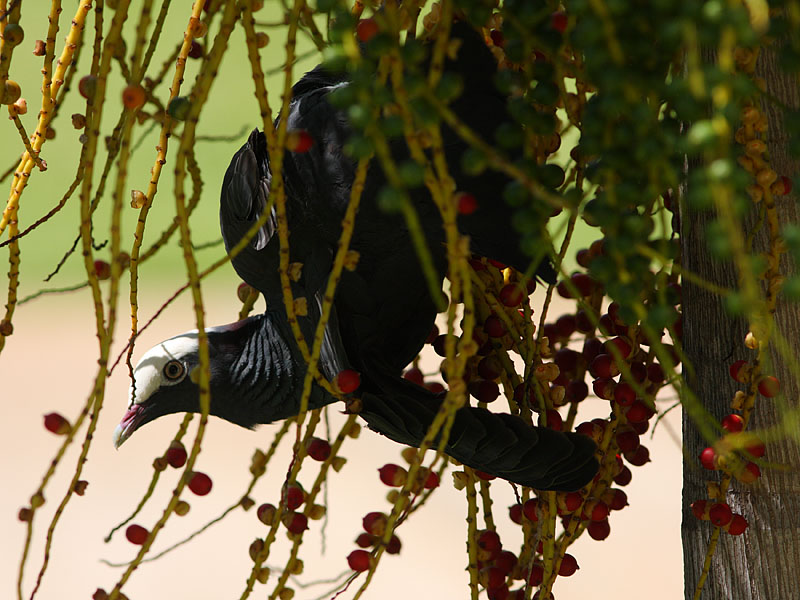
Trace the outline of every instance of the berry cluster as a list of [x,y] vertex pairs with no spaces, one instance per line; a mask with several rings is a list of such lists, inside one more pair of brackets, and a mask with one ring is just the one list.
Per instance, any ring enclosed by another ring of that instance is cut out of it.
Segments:
[[[710,500],[696,500],[692,505],[692,512],[698,519],[709,520],[714,525],[733,535],[738,535],[744,532],[748,524],[744,517],[733,513],[724,499],[727,486],[732,477],[745,484],[754,483],[761,475],[761,470],[755,461],[763,457],[765,452],[765,445],[757,436],[744,433],[749,415],[753,405],[753,395],[749,395],[742,391],[737,391],[731,404],[734,412],[727,415],[721,421],[723,436],[713,445],[702,450],[699,456],[699,461],[704,468],[710,471],[721,471],[723,475],[723,482],[709,481],[707,485]],[[779,381],[774,376],[759,376],[751,364],[745,360],[737,360],[729,366],[729,373],[736,382],[752,386],[764,397],[771,398],[779,392]]]
[[[383,512],[368,512],[362,520],[363,532],[358,535],[355,542],[359,549],[353,551],[347,558],[350,568],[357,572],[368,570],[374,567],[375,563],[374,549],[382,546],[387,554],[399,554],[402,545],[400,540],[393,532],[385,542],[389,517]],[[387,463],[378,469],[378,475],[381,482],[392,489],[387,495],[388,502],[393,505],[407,505],[406,498],[398,488],[408,487],[411,494],[418,495],[425,490],[432,490],[438,487],[440,482],[438,474],[430,469],[418,466],[415,470],[414,483],[408,486],[411,469],[394,463]],[[400,453],[409,467],[417,462],[417,449],[407,448]],[[365,550],[373,547],[373,552]],[[395,522],[395,528],[401,521]]]
[[[664,331],[653,340],[642,322],[624,318],[628,316],[615,301],[600,311],[605,293],[603,287],[586,272],[577,272],[557,287],[559,295],[573,300],[579,305],[575,312],[564,314],[545,325],[537,338],[529,296],[534,291],[535,283],[497,262],[475,257],[471,261],[473,280],[482,293],[475,299],[477,324],[472,333],[477,352],[468,360],[464,375],[467,392],[483,406],[505,397],[515,413],[539,413],[539,424],[559,431],[573,429],[578,405],[592,394],[609,402],[610,419],[598,418],[578,424],[575,431],[594,438],[602,467],[594,481],[581,491],[555,494],[555,514],[547,512],[549,493],[539,494],[509,508],[510,520],[522,526],[527,539],[542,528],[542,520],[560,517],[564,532],[557,542],[556,568],[550,567],[552,576],[569,576],[577,569],[577,559],[565,552],[570,541],[583,531],[595,540],[605,540],[610,535],[609,514],[628,505],[626,493],[619,486],[626,486],[633,479],[630,466],[642,466],[651,460],[648,448],[639,439],[649,429],[649,421],[655,415],[654,398],[679,362],[678,351],[661,341]],[[495,531],[482,532],[478,565],[479,581],[491,598],[513,598],[515,593],[510,588],[515,580],[525,580],[531,585],[542,585],[546,572],[541,542],[532,560],[528,555],[518,565],[532,565],[529,572],[517,565],[517,556],[503,550]],[[680,336],[680,285],[671,281],[664,284],[663,296],[669,298],[671,308],[664,328],[674,336]],[[406,470],[397,465],[386,465],[380,471],[381,480],[388,485],[403,485]],[[525,381],[516,371],[510,353],[534,357],[529,379]],[[600,241],[579,253],[579,264],[585,267],[595,257],[603,255],[603,245]],[[432,335],[429,340],[435,352],[444,358],[448,334]],[[405,373],[405,377],[421,385],[430,385],[416,366]],[[454,473],[457,488],[468,484],[464,473]],[[488,482],[494,477],[475,471],[479,480]],[[576,338],[584,340],[579,350],[572,347]],[[570,407],[566,416],[561,413],[562,407]],[[440,372],[445,376],[444,361]]]

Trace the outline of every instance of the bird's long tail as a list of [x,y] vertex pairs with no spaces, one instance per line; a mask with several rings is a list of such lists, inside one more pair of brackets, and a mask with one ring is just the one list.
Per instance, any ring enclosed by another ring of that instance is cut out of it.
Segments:
[[[456,412],[445,450],[447,454],[465,465],[512,482],[542,490],[573,491],[587,484],[597,472],[598,464],[595,455],[596,446],[589,437],[574,433],[564,433],[528,425],[519,418],[508,414],[494,413],[482,408],[464,407]],[[361,416],[371,428],[396,442],[414,446],[420,445],[442,404],[443,398],[401,378],[388,376],[373,378],[363,387]]]

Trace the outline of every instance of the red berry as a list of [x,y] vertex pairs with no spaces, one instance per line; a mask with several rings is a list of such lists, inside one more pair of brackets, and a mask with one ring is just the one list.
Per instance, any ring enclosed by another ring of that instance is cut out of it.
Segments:
[[[587,297],[593,292],[595,285],[594,280],[588,275],[584,273],[574,273],[570,279],[572,284],[577,290],[580,297]],[[557,287],[557,290],[560,295],[565,298],[573,298],[572,292],[563,280]]]
[[631,465],[638,466],[642,466],[648,462],[650,462],[649,451],[647,447],[643,445],[639,445],[634,451],[625,453],[625,458]]
[[631,429],[624,429],[626,430],[619,431],[616,436],[616,440],[620,451],[624,453],[635,451],[640,446],[640,439],[638,434]]
[[640,422],[648,420],[649,418],[653,416],[654,412],[650,407],[641,400],[637,399],[627,410],[625,414],[629,422]]
[[528,583],[532,586],[537,586],[541,584],[543,580],[543,572],[544,574],[543,566],[537,563],[532,566],[528,579]]
[[486,266],[479,257],[469,258],[468,262],[472,269],[477,272],[484,271],[486,270]]
[[505,583],[505,574],[498,568],[494,566],[489,567],[485,567],[479,571],[479,581],[482,586],[487,589],[497,588]]
[[588,275],[584,273],[576,273],[571,276],[571,280],[582,296],[585,297],[590,296],[596,287],[596,282]]
[[584,510],[584,514],[590,521],[602,521],[608,518],[610,510],[609,506],[603,500],[596,500],[586,504]]
[[626,382],[621,382],[614,387],[614,399],[617,404],[624,407],[632,405],[636,398],[636,394],[632,386]]
[[742,417],[736,414],[730,414],[723,418],[721,424],[722,428],[731,433],[737,433],[742,431],[744,427],[744,421]]
[[285,488],[284,493],[284,501],[288,510],[294,510],[301,506],[305,500],[305,493],[301,486],[297,484],[293,484]]
[[647,369],[643,362],[633,361],[635,362],[631,362],[629,366],[633,380],[639,383],[644,382],[647,377]]
[[589,333],[594,331],[595,327],[588,315],[586,311],[581,309],[577,311],[576,316],[576,328],[578,332],[585,333]]
[[582,402],[588,395],[588,386],[583,380],[570,380],[566,386],[565,399],[568,402]]
[[354,542],[361,548],[367,548],[372,546],[375,544],[376,540],[375,536],[373,536],[367,533],[360,533]]
[[630,357],[633,351],[633,345],[627,338],[619,336],[607,341],[604,345],[605,348],[609,348],[609,354],[613,355],[610,349],[611,345],[615,346],[619,352],[622,358],[626,359]]
[[96,90],[97,82],[97,78],[93,75],[86,75],[79,80],[78,88],[80,95],[86,99],[91,99],[94,95]]
[[475,470],[474,472],[475,476],[482,480],[486,481],[490,481],[496,479],[496,476],[479,470]]
[[594,423],[586,421],[581,423],[577,426],[575,431],[580,434],[593,438],[597,432]]
[[189,58],[197,59],[202,58],[203,54],[203,47],[200,43],[193,39],[190,49],[188,53]]
[[106,280],[110,278],[111,274],[111,269],[110,265],[106,261],[100,260],[94,260],[94,268],[96,277],[100,280]]
[[610,533],[610,526],[607,519],[602,521],[591,521],[587,527],[587,531],[592,539],[599,541],[606,539]]
[[750,445],[745,448],[748,453],[755,458],[760,458],[764,456],[765,452],[765,444],[759,440],[758,441]]
[[732,520],[732,511],[727,503],[714,503],[709,510],[709,518],[714,525],[721,527],[726,525]]
[[478,207],[477,199],[471,194],[464,192],[460,192],[455,195],[456,206],[459,213],[463,215],[469,215],[475,212]]
[[750,371],[748,363],[746,360],[738,360],[729,367],[729,373],[734,380],[740,383],[747,383]]
[[310,149],[314,142],[312,136],[305,130],[292,130],[287,133],[286,142],[286,146],[289,151],[297,153],[305,153]]
[[607,314],[605,314],[600,317],[599,322],[600,329],[603,334],[613,334],[617,331],[617,327],[612,317]]
[[381,536],[384,534],[387,523],[387,516],[381,512],[369,512],[362,520],[362,526],[366,532],[376,536]]
[[568,19],[566,14],[562,11],[558,11],[551,14],[551,28],[561,33],[562,33],[566,30]]
[[614,477],[614,481],[617,485],[624,486],[628,485],[632,479],[632,474],[630,470],[627,466],[623,466],[619,473]]
[[300,534],[308,529],[308,518],[302,513],[291,511],[284,513],[282,520],[283,523],[290,533],[296,534]]
[[406,469],[396,464],[386,464],[377,470],[379,470],[379,478],[385,485],[393,487],[399,487],[405,484],[407,477],[407,473]]
[[469,393],[480,402],[489,403],[499,398],[500,392],[498,384],[490,380],[478,380],[470,383],[468,387]]
[[621,489],[614,488],[608,491],[611,493],[611,497],[607,501],[608,505],[611,510],[620,510],[628,505],[627,494]]
[[557,494],[557,500],[558,508],[565,513],[571,513],[577,510],[583,502],[583,498],[579,492],[569,492],[565,493]]
[[498,378],[502,374],[503,370],[502,364],[497,356],[492,354],[482,358],[478,364],[477,369],[478,375],[483,378],[489,380],[493,380]]
[[569,314],[559,316],[555,323],[556,329],[560,338],[568,338],[576,331],[576,319],[575,315]]
[[778,180],[783,184],[783,195],[785,196],[792,193],[792,180],[782,174]]
[[427,489],[434,489],[440,485],[440,479],[438,474],[434,471],[430,471],[425,479],[424,488]]
[[455,343],[459,340],[456,336],[449,334],[441,334],[436,337],[432,343],[434,351],[441,357],[446,357],[446,344],[448,337],[452,338]]
[[508,585],[504,581],[500,586],[495,587],[491,587],[487,589],[487,596],[488,600],[509,600],[510,596]]
[[524,503],[523,508],[523,513],[525,517],[534,522],[538,520],[538,499],[529,499]]
[[333,381],[334,385],[341,393],[346,394],[354,392],[360,386],[360,377],[359,373],[351,369],[346,369],[337,374]]
[[562,348],[555,353],[554,358],[554,362],[558,365],[559,369],[562,373],[575,371],[582,359],[582,355],[576,351],[569,348]]
[[703,520],[705,515],[705,511],[707,506],[707,500],[697,500],[691,504],[691,509],[694,516],[698,519]]
[[780,393],[780,382],[775,376],[765,376],[759,381],[758,388],[759,393],[767,398],[771,398]]
[[372,17],[367,19],[361,19],[356,26],[356,33],[359,40],[364,43],[368,42],[371,39],[379,32],[379,27],[377,22]]
[[504,37],[502,31],[497,29],[493,29],[490,33],[490,37],[494,45],[501,48],[503,47],[505,42]]
[[658,384],[662,383],[665,379],[665,375],[663,369],[660,364],[656,363],[652,363],[646,367],[647,378],[652,382]]
[[212,488],[212,480],[207,474],[200,472],[193,472],[190,477],[188,484],[189,489],[195,494],[199,496],[203,496],[209,493]]
[[424,376],[422,372],[419,368],[415,367],[410,367],[403,375],[404,378],[423,387],[424,383]]
[[495,530],[483,530],[478,532],[477,543],[480,549],[492,552],[496,550],[500,551],[502,547],[502,544],[499,536]]
[[500,569],[503,574],[506,575],[510,574],[517,564],[518,560],[517,556],[512,551],[502,550],[495,559],[495,566]]
[[444,385],[439,382],[429,382],[424,385],[431,393],[436,394],[440,394],[445,391]]
[[520,502],[509,507],[509,517],[511,521],[517,524],[522,524],[522,518],[523,514],[522,509],[522,505]]
[[630,422],[629,425],[638,435],[642,436],[646,433],[649,428],[649,422],[647,421],[637,422]]
[[567,577],[573,575],[579,568],[577,561],[571,554],[565,554],[562,559],[562,561],[558,572],[559,576]]
[[394,535],[392,535],[389,542],[386,546],[386,552],[389,554],[397,554],[400,552],[402,544],[398,537]]
[[327,460],[330,456],[332,451],[328,441],[320,438],[313,437],[308,441],[307,451],[308,455],[313,459],[320,462]]
[[[555,431],[563,431],[563,419],[558,411],[554,409],[549,409],[546,411],[547,423],[547,427]],[[539,426],[544,426],[544,422],[540,416],[539,422]]]
[[596,355],[589,365],[589,371],[592,376],[596,378],[613,378],[619,374],[619,369],[611,355],[603,353]]
[[716,459],[716,453],[712,447],[706,447],[700,454],[699,458],[702,465],[705,469],[712,470],[717,470]]
[[355,550],[350,553],[347,558],[347,562],[351,569],[357,572],[361,572],[369,570],[372,562],[372,558],[369,552],[360,548],[359,550]]
[[50,413],[44,416],[44,425],[47,430],[58,435],[67,435],[71,430],[71,426],[66,418],[59,414],[54,412],[55,413]]
[[122,101],[125,108],[132,111],[140,108],[145,104],[146,98],[146,93],[143,87],[137,84],[130,84],[123,89],[122,96]]
[[174,468],[179,468],[183,467],[187,459],[187,452],[183,444],[179,441],[173,439],[166,453],[167,462]]
[[493,338],[498,338],[503,336],[507,331],[505,324],[500,319],[500,318],[494,315],[490,315],[484,323],[484,329],[489,336]]
[[509,307],[517,307],[522,303],[525,297],[525,293],[520,285],[516,283],[508,283],[499,291],[498,298],[503,305]]
[[732,535],[741,535],[746,530],[748,526],[748,522],[743,516],[738,514],[734,514],[727,528],[727,532]]
[[738,474],[737,478],[744,483],[752,483],[761,476],[760,468],[756,464],[752,462],[748,462],[745,466],[742,472]]
[[585,341],[582,349],[582,353],[587,363],[591,363],[595,358],[603,352],[603,344],[598,338],[590,338]]
[[267,525],[272,525],[277,508],[272,504],[268,503],[264,503],[257,508],[257,518],[263,523]]
[[143,545],[147,539],[149,534],[148,530],[141,526],[136,524],[131,524],[126,530],[126,537],[131,544],[139,545]]
[[609,378],[598,378],[593,381],[593,393],[599,398],[607,400],[613,400],[616,384],[614,380]]
[[577,251],[576,256],[576,261],[581,267],[588,268],[591,261],[594,258],[588,249],[584,248]]
[[251,286],[246,283],[242,282],[237,287],[237,296],[239,300],[243,303],[247,300],[251,293],[256,291]]

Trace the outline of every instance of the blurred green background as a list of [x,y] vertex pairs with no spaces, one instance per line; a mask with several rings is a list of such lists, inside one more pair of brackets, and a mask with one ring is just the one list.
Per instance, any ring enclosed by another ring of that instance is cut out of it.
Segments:
[[[218,221],[218,193],[231,156],[240,147],[253,127],[261,127],[242,27],[236,27],[200,118],[195,149],[203,180],[202,197],[190,221],[195,246],[220,240]],[[49,167],[45,173],[34,169],[20,202],[20,227],[21,231],[57,204],[75,177],[80,151],[79,138],[83,131],[72,128],[71,114],[85,112],[85,101],[77,92],[78,79],[89,72],[94,24],[94,12],[88,16],[84,42],[89,44],[81,54],[71,89],[51,126],[57,136],[44,144],[41,155]],[[44,288],[63,288],[86,280],[80,252],[75,252],[49,283],[43,282],[79,234],[79,200],[77,191],[58,214],[20,241],[21,263],[20,299]],[[41,100],[42,58],[31,54],[36,40],[46,38],[49,2],[24,3],[21,22],[26,38],[15,50],[9,76],[18,82],[28,103],[28,113],[21,118],[29,135],[35,130]],[[129,252],[139,211],[130,207],[130,189],[146,190],[154,160],[160,127],[148,121],[133,128],[132,145],[139,147],[130,159],[123,211],[122,247]],[[172,221],[175,214],[173,159],[178,139],[173,136],[147,225],[142,251],[149,247]],[[166,247],[140,266],[140,286],[176,287],[186,280],[186,272],[177,234]],[[266,28],[272,41],[261,52],[263,70],[269,72],[267,83],[272,109],[279,107],[284,75],[279,71],[285,51],[285,27]],[[157,73],[183,36],[190,12],[190,3],[177,3],[171,7],[148,74]],[[111,133],[121,111],[121,91],[125,84],[117,64],[112,70],[101,126],[101,139]],[[115,163],[93,220],[95,241],[100,244],[109,237],[111,196],[117,171]],[[0,171],[4,172],[17,163],[24,146],[9,122],[0,145]],[[293,77],[294,81],[320,61],[307,36],[298,36],[298,60]],[[124,29],[128,56],[132,52],[141,2],[133,2]],[[61,53],[76,3],[68,3],[61,15],[61,28],[56,38],[56,57]],[[270,2],[257,15],[257,22],[279,23],[283,15],[280,3]],[[221,243],[195,252],[201,267],[211,264],[225,253]],[[224,266],[204,282],[204,286],[238,282],[230,266]],[[189,59],[181,92],[188,95],[202,61]],[[174,71],[174,61],[155,93],[165,105]],[[100,141],[92,189],[96,189],[106,156],[105,144]],[[207,49],[218,31],[218,17],[206,38],[200,40]],[[106,32],[114,12],[106,7],[104,16]],[[109,249],[96,251],[97,259],[109,260]],[[142,109],[151,114],[155,109],[150,103]],[[192,186],[187,176],[187,198]],[[228,139],[211,141],[207,137],[222,137]],[[3,182],[8,191],[11,177]],[[127,295],[127,280],[122,294]]]

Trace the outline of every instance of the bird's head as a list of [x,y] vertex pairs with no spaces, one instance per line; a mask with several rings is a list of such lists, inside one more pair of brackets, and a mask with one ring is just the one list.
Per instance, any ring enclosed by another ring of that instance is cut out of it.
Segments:
[[[199,372],[198,333],[194,330],[168,339],[147,350],[134,369],[129,398],[129,407],[114,433],[113,442],[117,448],[123,443],[141,426],[163,415],[184,412],[201,412],[197,379]],[[207,329],[211,370],[211,391],[212,397],[210,413],[235,423],[249,427],[256,423],[243,422],[229,396],[236,393],[237,387],[232,379],[236,362],[241,357],[243,343],[248,334],[250,318],[233,324]]]

